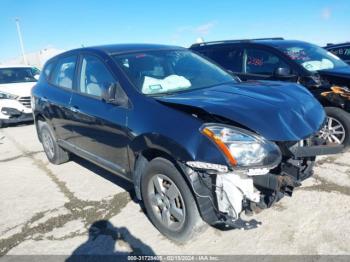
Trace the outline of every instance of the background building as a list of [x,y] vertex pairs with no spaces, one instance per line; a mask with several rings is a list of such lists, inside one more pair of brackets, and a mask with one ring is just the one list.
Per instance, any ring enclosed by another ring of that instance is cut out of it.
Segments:
[[[65,51],[65,50],[53,48],[54,47],[48,47],[39,51],[26,54],[26,57],[28,64],[40,68],[44,65],[47,60],[56,55]],[[24,57],[20,56],[19,57],[11,59],[3,60],[0,61],[0,64],[24,64],[23,58]]]

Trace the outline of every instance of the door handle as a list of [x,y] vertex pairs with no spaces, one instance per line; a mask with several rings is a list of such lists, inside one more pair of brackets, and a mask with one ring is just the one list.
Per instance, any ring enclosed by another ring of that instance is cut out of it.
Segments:
[[79,107],[76,106],[72,106],[71,108],[70,106],[70,110],[75,113],[76,113],[80,112]]

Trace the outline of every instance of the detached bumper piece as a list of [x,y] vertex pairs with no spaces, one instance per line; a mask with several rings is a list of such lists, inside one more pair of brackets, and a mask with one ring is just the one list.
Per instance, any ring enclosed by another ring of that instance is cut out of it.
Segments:
[[345,146],[341,145],[321,145],[319,146],[309,146],[303,147],[297,146],[290,148],[291,153],[296,157],[310,157],[322,155],[327,155],[341,153]]
[[285,176],[279,175],[269,174],[265,174],[267,175],[259,176],[255,176],[253,177],[253,181],[255,186],[273,191],[283,193],[283,194],[288,196],[292,196],[293,190],[296,187],[300,186],[302,184],[291,177],[286,175]]
[[[248,221],[245,221],[240,218],[238,213],[242,210],[235,210],[238,212],[234,214],[228,210],[233,208],[230,203],[227,202],[227,194],[224,194],[224,199],[220,200],[218,197],[218,188],[215,181],[214,176],[196,172],[188,170],[192,181],[192,188],[195,193],[197,200],[199,210],[204,221],[213,226],[219,228],[223,230],[232,229],[250,230],[258,227],[262,223],[253,219]],[[237,195],[237,200],[236,204],[241,205],[240,203],[242,202],[241,194],[240,193]],[[226,212],[220,211],[218,205],[221,205],[221,208],[227,208]],[[224,201],[224,203],[219,204],[218,201]],[[230,202],[234,202],[232,198]]]
[[227,215],[225,215],[225,221],[224,223],[226,228],[231,228],[243,230],[249,230],[257,228],[262,224],[261,222],[257,221],[254,219],[247,221],[240,219],[242,218],[234,219],[233,219]]
[[241,217],[241,212],[251,215],[270,207],[285,196],[292,196],[294,188],[299,187],[302,181],[313,175],[313,167],[317,155],[334,154],[338,153],[343,150],[343,146],[339,145],[328,145],[324,146],[317,138],[310,139],[298,142],[287,142],[279,144],[282,152],[282,160],[279,165],[265,172],[252,172],[255,170],[237,170],[213,173],[202,170],[195,170],[188,168],[188,173],[192,181],[192,186],[202,218],[209,224],[218,228],[225,230],[234,228],[244,230],[250,230],[258,227],[262,224],[254,219],[245,221]]

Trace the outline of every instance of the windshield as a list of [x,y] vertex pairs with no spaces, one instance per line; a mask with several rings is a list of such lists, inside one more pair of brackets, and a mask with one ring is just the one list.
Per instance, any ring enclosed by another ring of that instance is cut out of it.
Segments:
[[316,71],[320,70],[338,68],[347,66],[347,64],[341,60],[341,59],[330,52],[316,45],[311,44],[307,43],[291,43],[285,42],[287,43],[282,43],[276,47],[283,52],[293,60],[304,67],[306,69],[310,71]]
[[0,68],[0,84],[18,83],[25,82],[35,82],[37,81],[34,76],[40,74],[40,71],[36,68],[24,67],[22,68]]
[[235,81],[233,77],[217,66],[190,51],[184,50],[172,50],[170,51],[152,51],[115,56],[114,59],[125,72],[134,84],[138,90],[144,94],[150,95],[175,93],[180,91],[197,89]]

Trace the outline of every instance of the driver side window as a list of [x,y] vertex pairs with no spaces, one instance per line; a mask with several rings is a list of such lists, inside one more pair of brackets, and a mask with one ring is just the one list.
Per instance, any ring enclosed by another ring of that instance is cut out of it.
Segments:
[[81,71],[79,81],[79,92],[85,94],[90,95],[98,98],[102,97],[103,90],[105,90],[112,84],[116,82],[116,81],[104,64],[104,63],[94,56],[87,55],[83,57],[81,65]]
[[277,68],[290,68],[288,65],[277,56],[272,53],[269,52],[264,50],[254,49],[246,49],[245,52],[244,61],[245,65],[244,67],[247,74],[254,74],[267,75],[272,76]]

